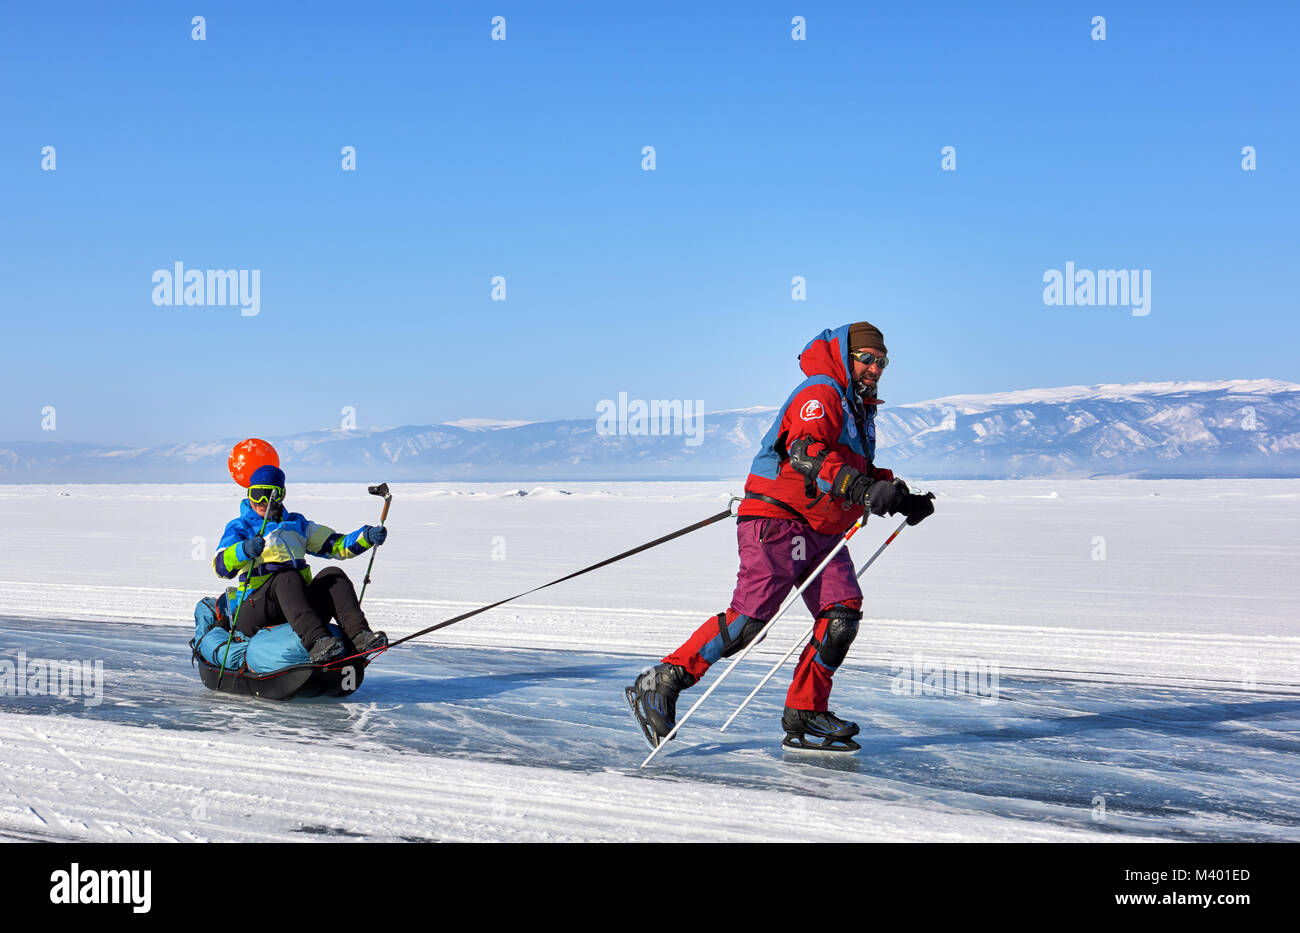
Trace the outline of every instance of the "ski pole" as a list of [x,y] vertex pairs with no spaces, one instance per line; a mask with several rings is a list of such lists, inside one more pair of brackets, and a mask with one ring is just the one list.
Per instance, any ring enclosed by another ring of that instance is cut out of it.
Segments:
[[[724,731],[765,685],[769,681],[794,653],[796,649],[805,644],[815,631],[816,619],[813,624],[804,634],[762,679],[726,721],[719,731]],[[885,540],[857,574],[859,580],[866,571],[883,551],[901,532],[909,520],[905,518],[891,535]]]
[[[368,487],[369,494],[384,497],[384,504],[381,512],[380,527],[384,525],[392,498],[386,482],[375,486]],[[370,574],[378,549],[372,545],[372,554],[366,572],[361,593],[358,599],[358,605],[363,600],[366,587],[370,581]]]
[[[243,594],[252,577],[253,571],[258,562],[255,558],[251,563],[246,577],[240,587],[241,598],[231,622],[230,631],[219,670],[217,686],[220,686],[233,637],[236,628],[238,616],[242,609],[244,602]],[[260,538],[264,532],[267,522],[273,511],[277,513],[277,524],[282,513],[282,508],[277,499],[272,498],[268,504],[258,535]]]
[[757,644],[761,642],[766,634],[794,603],[797,598],[816,580],[823,570],[864,524],[866,517],[865,512],[848,530],[841,539],[803,583],[787,600],[785,604],[780,610],[759,632],[743,651],[734,657],[728,666],[682,717],[678,719],[672,730],[662,739],[640,766],[643,769],[677,733],[686,720],[690,717]]

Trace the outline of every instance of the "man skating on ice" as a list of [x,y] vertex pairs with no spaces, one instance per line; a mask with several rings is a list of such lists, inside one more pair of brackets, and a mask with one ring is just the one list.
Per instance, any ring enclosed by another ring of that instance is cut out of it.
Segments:
[[312,664],[322,664],[343,654],[346,646],[328,631],[327,624],[333,618],[358,653],[387,646],[386,634],[372,631],[360,606],[351,580],[339,568],[330,568],[313,577],[306,555],[348,560],[384,543],[388,530],[383,526],[365,526],[346,536],[295,513],[284,514],[285,474],[277,467],[265,464],[252,474],[246,498],[241,503],[241,515],[227,524],[212,563],[217,574],[226,579],[238,577],[244,588],[228,590],[227,617],[236,618],[239,631],[249,638],[262,628],[287,622],[300,639]]
[[[874,467],[876,389],[888,361],[882,333],[864,321],[822,332],[805,347],[798,360],[806,377],[780,409],[753,462],[737,517],[740,570],[730,607],[705,622],[685,643],[643,674],[626,693],[652,748],[675,726],[677,694],[698,682],[712,664],[743,649],[775,614],[791,589],[800,586],[868,507],[874,515],[903,513],[915,525],[934,511],[930,498],[912,493],[891,471]],[[788,690],[782,724],[788,746],[843,751],[859,749],[851,739],[860,729],[827,710],[833,677],[855,637],[862,614],[862,596],[847,547],[842,549],[805,591],[802,598],[816,620],[812,639],[803,651]]]

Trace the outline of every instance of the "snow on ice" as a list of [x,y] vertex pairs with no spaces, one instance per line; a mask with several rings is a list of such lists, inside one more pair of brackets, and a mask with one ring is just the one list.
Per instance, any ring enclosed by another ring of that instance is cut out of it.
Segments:
[[[902,534],[864,578],[866,620],[837,682],[832,708],[862,725],[860,754],[830,761],[781,754],[779,721],[784,689],[779,677],[725,734],[716,728],[807,623],[795,610],[646,770],[637,770],[646,750],[627,713],[620,689],[728,602],[736,568],[734,532],[725,522],[381,655],[352,698],[275,704],[204,691],[186,649],[195,601],[218,590],[211,550],[238,501],[234,486],[0,486],[0,513],[7,527],[40,528],[0,569],[0,661],[101,665],[101,703],[47,689],[0,694],[0,838],[70,840],[802,840],[1300,840],[1300,635],[1297,631],[1300,483],[1292,480],[939,482],[936,516]],[[393,637],[548,580],[718,511],[740,483],[394,484],[390,540],[379,553],[364,608]],[[342,530],[375,520],[377,505],[360,483],[291,486],[288,506]],[[850,548],[860,563],[894,523],[872,521]],[[339,564],[359,583],[364,561]]]

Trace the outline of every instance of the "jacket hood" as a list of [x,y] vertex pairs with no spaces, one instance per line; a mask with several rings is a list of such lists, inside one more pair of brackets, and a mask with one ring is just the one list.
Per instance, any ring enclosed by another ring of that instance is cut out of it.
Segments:
[[836,328],[824,330],[807,344],[799,356],[800,366],[807,377],[824,376],[832,378],[851,401],[869,406],[881,404],[880,399],[862,399],[851,387],[850,374],[852,370],[849,355],[849,323]]
[[848,324],[832,330],[828,328],[808,342],[798,357],[802,369],[806,376],[827,376],[835,380],[842,388],[847,389],[849,385],[848,340]]

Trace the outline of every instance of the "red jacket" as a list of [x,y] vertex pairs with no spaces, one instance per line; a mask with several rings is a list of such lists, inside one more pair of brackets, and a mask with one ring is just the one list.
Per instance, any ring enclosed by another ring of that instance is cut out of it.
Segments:
[[[815,531],[828,534],[843,533],[862,515],[863,507],[833,496],[831,483],[846,465],[875,479],[893,479],[892,471],[874,468],[875,432],[874,420],[878,399],[861,400],[851,386],[847,325],[823,332],[806,345],[798,359],[807,379],[797,387],[779,411],[754,460],[745,486],[746,496],[739,508],[740,517],[773,517],[802,520]],[[789,445],[802,438],[809,439],[809,456],[826,455],[815,479],[816,491],[812,500],[806,495],[806,478],[792,467],[787,453]]]

